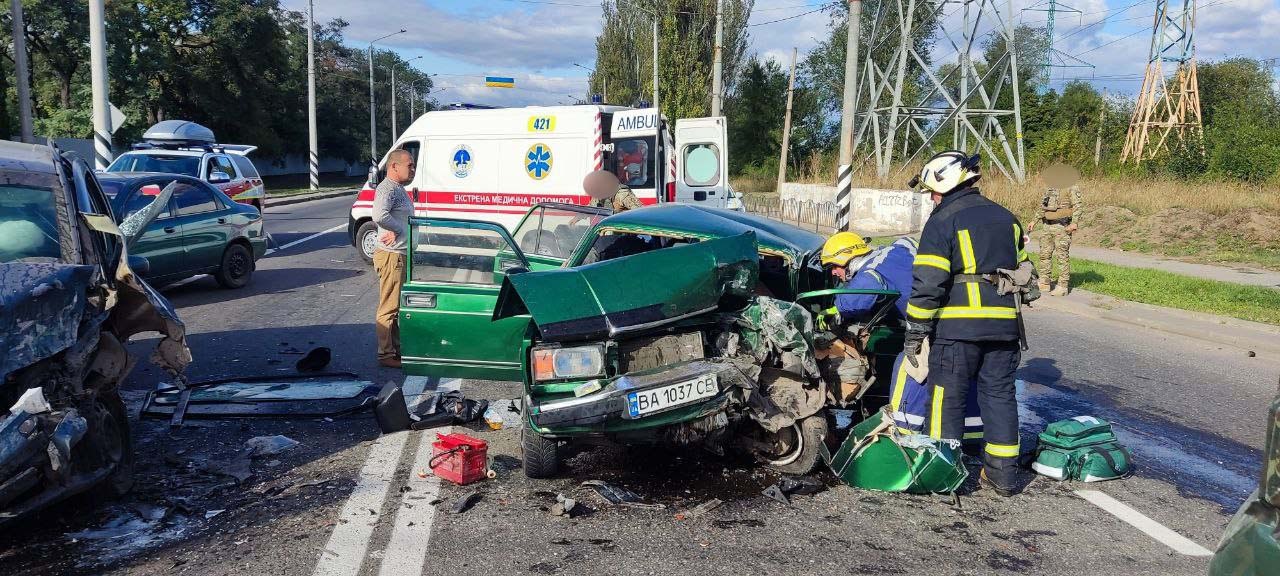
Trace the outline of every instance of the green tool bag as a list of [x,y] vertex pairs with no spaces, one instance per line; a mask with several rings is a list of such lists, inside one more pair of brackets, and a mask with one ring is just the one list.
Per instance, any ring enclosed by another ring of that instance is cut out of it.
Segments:
[[1037,473],[1059,480],[1078,480],[1086,482],[1094,482],[1121,478],[1132,470],[1132,458],[1129,452],[1118,443],[1110,423],[1091,416],[1081,416],[1052,423],[1039,436],[1037,455],[1032,467]]
[[898,434],[890,417],[885,412],[879,412],[855,426],[831,460],[831,469],[847,484],[855,487],[888,492],[934,493],[949,493],[959,489],[969,474],[961,462],[958,447],[923,436]]

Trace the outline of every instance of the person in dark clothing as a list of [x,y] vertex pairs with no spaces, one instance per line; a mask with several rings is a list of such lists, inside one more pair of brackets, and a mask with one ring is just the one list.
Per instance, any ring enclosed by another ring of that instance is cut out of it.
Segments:
[[928,426],[930,437],[957,441],[963,438],[966,402],[971,379],[977,378],[977,397],[985,430],[981,482],[1003,496],[1011,496],[1015,490],[1016,461],[1019,454],[1018,411],[1014,379],[1020,360],[1018,307],[1013,294],[999,294],[990,278],[999,269],[1014,270],[1026,258],[1022,225],[1010,211],[981,195],[973,184],[978,180],[978,158],[958,151],[945,151],[931,158],[910,185],[931,193],[936,206],[923,230],[913,268],[912,292],[907,308],[906,360],[916,366],[923,341],[930,337],[929,381],[934,387]]

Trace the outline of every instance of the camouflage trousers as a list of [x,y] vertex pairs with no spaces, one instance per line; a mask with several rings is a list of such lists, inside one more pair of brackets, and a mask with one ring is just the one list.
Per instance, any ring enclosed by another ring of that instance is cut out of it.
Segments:
[[1039,258],[1038,271],[1042,280],[1047,281],[1053,277],[1052,264],[1056,262],[1058,269],[1057,279],[1058,285],[1068,286],[1070,277],[1070,257],[1071,235],[1066,231],[1067,225],[1061,224],[1049,224],[1041,222],[1038,228]]

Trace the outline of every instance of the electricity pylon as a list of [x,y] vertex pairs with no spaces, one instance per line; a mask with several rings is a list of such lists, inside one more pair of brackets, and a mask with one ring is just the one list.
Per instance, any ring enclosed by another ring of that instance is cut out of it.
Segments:
[[1042,79],[1047,83],[1052,68],[1095,68],[1092,64],[1077,57],[1066,53],[1054,47],[1055,17],[1057,13],[1073,13],[1082,16],[1082,12],[1066,4],[1060,4],[1055,0],[1045,0],[1022,10],[1027,11],[1040,11],[1046,13],[1046,33],[1048,45],[1041,66],[1040,74]]
[[[1024,148],[1022,138],[1017,52],[1014,38],[1012,1],[989,0],[883,0],[878,2],[872,33],[862,41],[865,57],[864,74],[859,75],[860,93],[865,95],[854,131],[855,166],[862,167],[873,161],[880,181],[887,180],[896,163],[899,174],[937,149],[934,140],[945,127],[952,127],[951,147],[977,153],[1008,178],[1020,183],[1025,180]],[[940,26],[941,38],[955,50],[957,61],[939,71],[915,47],[921,31],[913,29],[920,21],[937,21],[946,5],[958,5],[963,12],[963,26],[954,31]],[[1003,39],[1004,51],[992,62],[974,62],[975,45],[988,33]],[[877,55],[876,49],[885,41],[896,47],[886,59]],[[991,29],[979,35],[979,27]]]
[[[1122,163],[1132,160],[1136,163],[1151,159],[1168,149],[1170,135],[1175,134],[1181,139],[1195,139],[1196,149],[1201,149],[1202,122],[1195,53],[1194,34],[1196,10],[1196,0],[1157,0],[1148,62],[1142,86],[1128,130],[1121,158]],[[1174,64],[1176,68],[1171,78],[1165,75],[1164,63]]]

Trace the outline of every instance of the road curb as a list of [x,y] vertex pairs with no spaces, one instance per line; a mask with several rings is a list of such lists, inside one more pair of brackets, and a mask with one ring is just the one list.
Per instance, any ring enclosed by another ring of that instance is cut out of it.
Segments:
[[305,202],[332,198],[349,195],[354,195],[358,193],[359,189],[351,189],[311,194],[305,194],[274,199],[268,198],[265,203],[266,207],[280,206]]
[[1045,295],[1031,305],[1078,315],[1119,322],[1154,330],[1185,336],[1261,354],[1269,354],[1273,357],[1280,357],[1280,327],[1222,316],[1163,307],[1127,301],[1083,290],[1075,289],[1070,295],[1063,297]]

